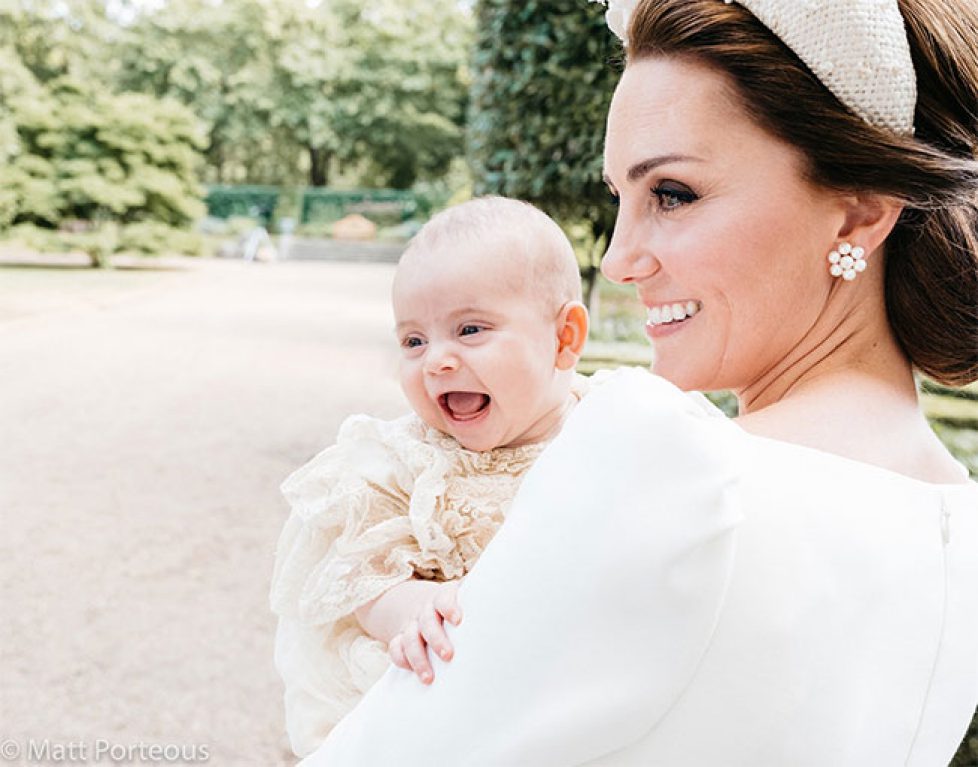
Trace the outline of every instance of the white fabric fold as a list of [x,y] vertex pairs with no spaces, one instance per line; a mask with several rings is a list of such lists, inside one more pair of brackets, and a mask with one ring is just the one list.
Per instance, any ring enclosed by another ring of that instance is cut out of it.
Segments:
[[465,618],[458,628],[448,628],[457,653],[450,665],[436,660],[435,684],[423,688],[410,673],[392,668],[304,765],[528,765],[577,764],[637,740],[668,711],[691,680],[709,643],[722,605],[736,546],[736,531],[741,515],[736,500],[737,456],[728,443],[737,430],[698,400],[641,371],[628,370],[596,389],[576,408],[561,433],[527,475],[504,526],[489,545],[459,594]]

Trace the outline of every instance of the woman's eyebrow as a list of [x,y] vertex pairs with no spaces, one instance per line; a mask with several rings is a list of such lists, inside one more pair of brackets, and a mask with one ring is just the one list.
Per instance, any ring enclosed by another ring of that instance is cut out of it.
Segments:
[[[627,172],[626,177],[629,182],[634,182],[639,180],[656,168],[662,165],[679,162],[702,162],[702,159],[694,156],[679,154],[668,154],[647,159],[639,162],[631,166]],[[610,179],[606,172],[601,175],[606,184],[611,184]]]

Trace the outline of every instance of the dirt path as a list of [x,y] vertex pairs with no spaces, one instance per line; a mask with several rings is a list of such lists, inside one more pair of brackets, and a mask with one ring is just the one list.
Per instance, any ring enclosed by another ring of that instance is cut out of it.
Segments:
[[[343,416],[356,410],[391,416],[405,410],[395,377],[395,356],[387,298],[393,267],[388,264],[289,263],[274,264],[202,261],[144,273],[0,268],[0,591],[3,607],[0,635],[0,759],[22,753],[10,763],[30,763],[29,746],[77,744],[74,763],[94,763],[98,740],[138,749],[138,744],[172,744],[210,752],[209,764],[273,766],[291,763],[281,721],[280,688],[271,660],[273,624],[266,597],[275,540],[286,511],[276,488],[287,473],[331,441]],[[182,764],[186,761],[141,759],[138,753],[117,763]]]

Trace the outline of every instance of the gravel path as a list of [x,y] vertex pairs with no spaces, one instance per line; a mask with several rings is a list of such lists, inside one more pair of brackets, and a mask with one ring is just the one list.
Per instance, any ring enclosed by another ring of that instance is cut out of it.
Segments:
[[[75,763],[96,763],[96,748],[130,749],[122,761],[103,755],[102,763],[190,764],[209,753],[209,764],[271,766],[292,763],[283,732],[280,686],[271,661],[273,625],[266,598],[276,536],[287,512],[276,488],[285,475],[331,441],[344,415],[360,410],[390,417],[406,409],[395,380],[395,350],[387,301],[393,265],[326,263],[247,264],[217,261],[174,261],[153,270],[109,271],[0,267],[0,579],[0,762],[37,764],[38,748],[75,745]],[[154,758],[138,744],[196,748],[189,759]]]

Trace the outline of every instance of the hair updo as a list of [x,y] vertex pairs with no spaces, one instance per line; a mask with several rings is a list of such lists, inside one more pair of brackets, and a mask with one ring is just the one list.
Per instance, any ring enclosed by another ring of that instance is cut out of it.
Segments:
[[631,19],[628,32],[628,59],[635,60],[657,56],[690,57],[726,73],[732,79],[749,116],[762,128],[801,151],[807,159],[809,180],[827,189],[883,193],[901,200],[906,207],[885,244],[885,298],[890,326],[915,367],[943,384],[962,385],[978,380],[978,57],[974,54],[978,32],[978,8],[965,0],[898,0],[907,30],[918,86],[914,136],[900,136],[870,125],[851,112],[808,70],[799,58],[745,8],[715,0],[642,0]]

